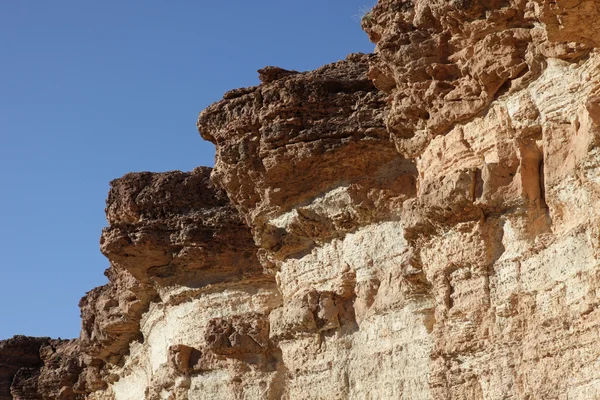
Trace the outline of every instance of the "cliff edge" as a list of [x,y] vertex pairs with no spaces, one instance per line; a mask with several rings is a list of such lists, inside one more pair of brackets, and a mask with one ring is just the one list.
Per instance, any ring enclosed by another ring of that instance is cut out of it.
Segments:
[[89,292],[81,301],[82,327],[81,337],[71,341],[18,337],[0,343],[0,399],[89,399],[93,400],[188,399],[600,399],[600,106],[600,4],[595,0],[381,0],[362,20],[362,26],[376,46],[374,54],[351,54],[344,60],[304,73],[269,66],[259,71],[260,86],[233,90],[198,115],[199,134],[216,145],[215,169],[200,167],[191,172],[132,173],[112,182],[106,210],[109,225],[102,233],[101,250],[110,261],[109,284]]

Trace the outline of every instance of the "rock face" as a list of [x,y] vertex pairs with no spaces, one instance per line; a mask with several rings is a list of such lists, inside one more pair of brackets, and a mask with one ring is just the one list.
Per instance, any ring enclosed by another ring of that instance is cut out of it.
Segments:
[[88,293],[82,300],[81,338],[71,341],[16,337],[0,344],[0,398],[45,399],[528,399],[584,400],[600,398],[600,101],[600,5],[594,0],[380,0],[361,22],[376,47],[375,55],[352,54],[345,60],[305,73],[270,66],[259,71],[260,86],[230,91],[198,116],[200,135],[217,146],[216,167],[183,172],[129,174],[112,182],[106,209],[109,225],[102,234],[101,249],[110,261],[109,284]]
[[[85,392],[94,392],[90,398],[162,398],[163,391],[172,391],[182,398],[193,397],[194,374],[201,377],[213,370],[226,369],[230,358],[219,358],[205,338],[206,332],[217,317],[243,320],[251,325],[264,323],[264,314],[277,305],[278,296],[273,277],[266,277],[256,255],[256,250],[249,229],[229,202],[224,191],[215,188],[209,179],[211,168],[199,168],[190,173],[172,172],[160,174],[145,173],[128,175],[112,182],[106,209],[109,225],[104,231],[101,240],[101,249],[112,263],[108,271],[109,285],[90,292],[82,301],[83,330],[80,341],[91,360],[87,363],[96,367],[89,386],[86,381]],[[258,363],[259,372],[272,375],[276,364],[267,347],[247,356],[263,356]],[[253,341],[253,334],[231,328],[226,338],[238,331],[235,341],[220,344],[235,349],[241,345],[237,342]]]
[[82,370],[82,365],[79,359],[81,354],[76,340],[53,340],[49,338],[34,338],[22,336],[17,336],[0,342],[0,399],[5,400],[13,399],[26,400],[48,400],[59,399],[72,400],[76,399],[72,389]]
[[[49,338],[30,338],[22,336],[16,336],[11,339],[0,342],[0,399],[5,400],[14,398],[10,394],[17,392],[22,393],[30,391],[37,392],[37,381],[34,379],[27,379],[27,377],[38,376],[40,368],[43,364],[39,354],[40,347],[49,341]],[[13,389],[13,382],[17,383]]]

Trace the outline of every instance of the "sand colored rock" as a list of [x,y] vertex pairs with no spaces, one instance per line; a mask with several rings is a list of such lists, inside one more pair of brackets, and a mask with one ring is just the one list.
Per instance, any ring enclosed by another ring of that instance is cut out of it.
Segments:
[[[526,399],[586,400],[600,398],[600,124],[600,6],[593,0],[443,0],[380,0],[361,22],[376,47],[374,55],[352,54],[345,59],[306,73],[270,66],[259,71],[260,86],[228,91],[221,100],[199,113],[199,134],[216,145],[215,167],[183,172],[129,174],[112,182],[106,209],[109,226],[102,232],[101,249],[110,261],[109,284],[88,293],[82,300],[82,337],[71,342],[18,337],[0,343],[1,391],[6,398],[125,400],[156,399]],[[15,350],[29,356],[15,362]]]

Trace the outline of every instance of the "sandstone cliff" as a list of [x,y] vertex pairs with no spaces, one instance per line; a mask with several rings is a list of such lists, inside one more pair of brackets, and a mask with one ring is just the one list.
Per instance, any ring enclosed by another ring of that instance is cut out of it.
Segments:
[[81,338],[71,341],[18,337],[0,343],[0,399],[533,399],[600,399],[600,6],[595,0],[380,0],[361,22],[376,48],[372,55],[356,54],[308,73],[268,67],[259,71],[260,86],[227,92],[222,100],[199,113],[199,134],[216,145],[215,167],[183,172],[129,174],[112,182],[106,209],[109,225],[102,234],[101,249],[110,261],[109,284],[91,291],[82,300]]

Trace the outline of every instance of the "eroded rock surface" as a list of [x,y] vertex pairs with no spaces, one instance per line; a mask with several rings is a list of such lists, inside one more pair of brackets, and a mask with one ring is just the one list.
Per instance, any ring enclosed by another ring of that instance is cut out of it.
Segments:
[[[259,71],[260,86],[229,91],[222,99],[199,114],[200,135],[217,146],[215,167],[183,172],[129,174],[113,182],[106,209],[109,225],[102,234],[101,249],[110,261],[109,284],[89,292],[81,302],[83,325],[80,339],[70,341],[18,338],[0,344],[1,389],[7,398],[116,399],[527,399],[586,400],[600,398],[600,131],[600,5],[594,0],[381,0],[361,23],[376,47],[374,55],[352,54],[346,59],[306,73],[269,66]],[[15,362],[16,349],[29,355]]]
[[11,399],[26,400],[74,400],[84,398],[73,393],[73,388],[82,370],[81,353],[76,340],[55,340],[48,338],[39,338],[27,337],[18,335],[10,339],[0,341],[0,399],[5,400]]
[[[106,272],[111,282],[106,286],[92,291],[82,300],[83,328],[80,341],[87,356],[92,385],[85,388],[93,398],[109,396],[120,398],[160,398],[166,390],[186,399],[195,381],[194,376],[211,370],[226,371],[229,357],[221,357],[208,346],[203,333],[213,318],[226,316],[256,319],[255,313],[266,313],[277,303],[279,298],[273,277],[265,276],[256,256],[256,249],[249,230],[222,190],[216,188],[209,180],[210,168],[199,168],[190,173],[174,172],[156,174],[150,173],[130,174],[112,182],[106,209],[109,226],[104,230],[101,240],[101,249],[111,262],[111,268]],[[266,355],[258,367],[272,372],[274,361]]]
[[457,124],[461,124],[485,112],[500,95],[518,92],[540,77],[549,59],[575,63],[589,57],[597,46],[597,21],[584,26],[581,21],[598,20],[600,12],[595,1],[497,0],[381,0],[363,20],[363,26],[371,39],[377,46],[369,75],[379,89],[390,94],[391,108],[386,122],[392,137],[401,152],[418,157],[432,137],[446,133]]
[[[37,380],[28,379],[32,376],[38,376],[40,368],[43,364],[39,354],[40,347],[49,341],[49,338],[32,338],[21,336],[16,336],[11,339],[5,340],[0,342],[0,399],[5,400],[14,398],[10,394],[16,392],[21,393],[25,393],[30,391],[37,392]],[[13,388],[13,382],[17,383]]]

